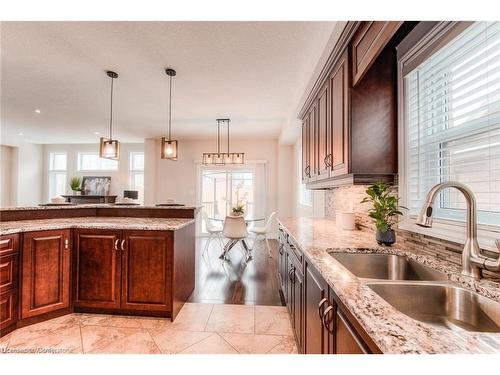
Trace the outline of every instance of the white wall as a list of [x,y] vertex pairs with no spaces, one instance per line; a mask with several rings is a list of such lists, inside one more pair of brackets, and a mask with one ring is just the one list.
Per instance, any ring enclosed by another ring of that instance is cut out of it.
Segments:
[[14,181],[13,185],[15,188],[15,197],[13,200],[14,205],[21,206],[31,206],[36,205],[42,202],[43,161],[43,146],[39,144],[23,143],[13,149],[13,156],[12,160],[13,170],[13,174],[12,178]]
[[144,144],[140,143],[127,144],[122,142],[120,145],[120,158],[118,162],[118,171],[90,171],[81,172],[77,170],[78,152],[82,152],[89,151],[98,152],[100,146],[96,143],[94,144],[49,144],[43,145],[43,178],[42,201],[46,203],[49,199],[49,182],[48,177],[49,173],[48,169],[49,157],[49,152],[63,152],[67,153],[67,194],[72,193],[69,184],[71,177],[96,176],[111,176],[111,182],[110,195],[118,195],[118,197],[123,197],[123,190],[130,189],[129,160],[129,153],[132,151],[144,151]]
[[17,172],[13,170],[15,152],[14,148],[10,146],[0,145],[0,207],[14,206],[15,202],[16,194],[14,190],[16,188],[15,183],[15,179]]

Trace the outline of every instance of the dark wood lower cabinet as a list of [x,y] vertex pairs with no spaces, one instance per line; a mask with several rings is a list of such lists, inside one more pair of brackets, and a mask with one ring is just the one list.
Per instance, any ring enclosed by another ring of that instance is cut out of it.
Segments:
[[124,237],[122,263],[122,289],[121,308],[135,310],[153,310],[166,311],[170,310],[171,290],[171,278],[172,272],[170,259],[173,246],[173,237],[171,232],[126,231]]
[[23,244],[22,255],[21,318],[27,318],[70,307],[70,230],[52,230],[26,233],[23,236]]
[[336,330],[335,339],[335,352],[338,354],[364,354],[369,353],[365,343],[359,338],[357,334],[351,326],[346,317],[339,311],[337,311],[334,316],[335,316],[335,332]]
[[194,289],[195,283],[195,227],[193,223],[174,231],[77,229],[26,232],[21,236],[17,234],[0,236],[0,337],[17,328],[66,314],[72,311],[102,313],[170,317],[173,321]]
[[328,303],[328,286],[321,276],[317,272],[307,261],[305,264],[305,289],[304,308],[305,322],[304,347],[304,354],[327,354],[329,351],[329,335],[323,323],[322,318]]
[[288,236],[280,226],[279,232],[278,275],[289,313],[299,352],[306,354],[350,354],[379,353],[380,351],[353,316],[343,304],[321,275],[297,246],[291,248]]
[[122,256],[121,243],[121,231],[107,230],[75,229],[73,234],[74,250],[74,266],[73,270],[74,280],[74,307],[105,308],[117,309],[120,308],[121,281],[121,260]]

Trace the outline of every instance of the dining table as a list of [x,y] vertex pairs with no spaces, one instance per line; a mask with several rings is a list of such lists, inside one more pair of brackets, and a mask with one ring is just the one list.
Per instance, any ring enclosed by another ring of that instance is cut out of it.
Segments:
[[[255,222],[263,221],[266,219],[265,218],[249,216],[245,216],[244,219],[247,226],[247,227],[251,224]],[[245,239],[242,239],[241,241],[244,248],[247,254],[247,261],[251,260],[253,258],[252,254],[251,249],[248,245]],[[211,217],[209,219],[214,221],[218,221],[224,223],[225,218]],[[218,257],[221,259],[226,259],[227,254],[229,250],[224,250],[220,256]],[[228,249],[232,248],[232,244],[227,244],[229,245],[224,248]],[[240,240],[230,240],[233,242],[237,242]]]

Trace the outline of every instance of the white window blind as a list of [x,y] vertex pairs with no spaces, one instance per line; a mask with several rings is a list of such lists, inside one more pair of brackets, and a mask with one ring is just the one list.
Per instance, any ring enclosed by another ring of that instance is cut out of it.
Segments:
[[[427,193],[433,185],[446,181],[458,181],[464,183],[474,192],[478,207],[478,220],[480,224],[500,225],[500,22],[478,22],[472,24],[459,35],[404,77],[407,166],[407,202],[412,216],[418,214]],[[446,189],[440,195],[435,211],[436,217],[464,221],[466,204],[461,194],[453,189]]]
[[56,196],[66,194],[66,188],[67,176],[66,172],[67,164],[67,154],[62,152],[49,152],[49,181],[48,198],[50,199]]

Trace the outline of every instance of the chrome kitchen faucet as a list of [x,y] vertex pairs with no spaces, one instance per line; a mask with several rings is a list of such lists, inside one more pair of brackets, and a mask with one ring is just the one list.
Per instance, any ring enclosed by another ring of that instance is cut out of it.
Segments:
[[[457,188],[464,196],[467,203],[467,238],[462,253],[462,274],[477,279],[482,278],[482,269],[493,271],[500,271],[500,258],[496,259],[484,256],[481,252],[477,239],[477,233],[476,204],[474,196],[471,190],[462,183],[450,181],[438,184],[432,187],[428,193],[425,202],[417,219],[416,224],[420,226],[429,228],[432,227],[433,202],[440,191],[446,188]],[[500,251],[500,241],[496,240],[496,246]]]

